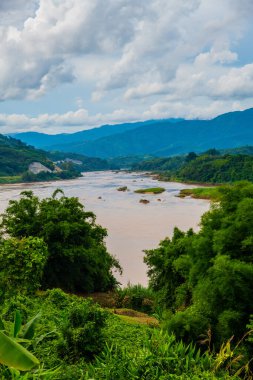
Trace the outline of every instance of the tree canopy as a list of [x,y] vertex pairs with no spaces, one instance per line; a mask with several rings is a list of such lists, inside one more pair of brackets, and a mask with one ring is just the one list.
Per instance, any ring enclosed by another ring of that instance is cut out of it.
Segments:
[[180,156],[164,158],[157,158],[137,163],[131,167],[135,170],[151,170],[161,173],[163,179],[186,181],[205,183],[231,183],[236,181],[247,180],[253,182],[253,159],[252,155],[240,154],[222,154],[215,149],[211,149],[204,153],[199,155],[191,151],[187,156]]
[[230,186],[226,186],[221,189],[222,195],[220,203],[213,206],[202,218],[200,231],[195,233],[191,230],[185,232],[175,229],[172,239],[168,238],[161,242],[159,248],[146,251],[145,261],[149,267],[150,285],[159,295],[160,303],[173,313],[171,317],[167,322],[167,328],[181,338],[188,341],[194,340],[196,341],[210,330],[212,334],[212,343],[219,344],[234,336],[238,339],[242,337],[246,330],[253,312],[252,298],[253,276],[253,185],[245,182]]
[[48,254],[43,273],[42,280],[42,286],[44,289],[56,287],[71,291],[102,291],[110,289],[115,286],[116,282],[112,272],[113,268],[120,269],[118,261],[108,253],[104,241],[107,234],[106,230],[96,223],[95,216],[92,212],[85,211],[84,206],[74,197],[67,198],[59,188],[51,197],[41,200],[30,191],[22,192],[20,200],[12,200],[2,217],[1,229],[3,238],[7,233],[10,237],[21,239],[31,237],[36,237],[42,239],[47,246]]

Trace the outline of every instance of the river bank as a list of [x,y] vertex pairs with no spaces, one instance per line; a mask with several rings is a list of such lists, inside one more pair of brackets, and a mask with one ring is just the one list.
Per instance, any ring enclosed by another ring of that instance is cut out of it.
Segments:
[[177,196],[180,198],[183,198],[190,197],[194,199],[198,199],[214,201],[219,201],[221,197],[221,192],[219,191],[219,187],[206,187],[204,188],[182,189]]
[[[159,174],[151,172],[144,172],[143,175],[145,177],[149,177],[157,181],[162,182],[173,183],[177,183],[184,186],[194,186],[193,188],[181,189],[177,197],[182,198],[190,197],[194,199],[204,200],[217,201],[220,199],[220,193],[218,189],[221,186],[225,184],[211,184],[207,183],[189,182],[183,182],[178,179],[167,179]],[[145,194],[152,193],[152,189],[140,189],[135,192]],[[156,189],[163,189],[161,192],[165,189],[159,187]],[[160,191],[154,193],[160,194]],[[131,173],[131,171],[128,172]]]
[[[143,173],[136,173],[104,171],[105,172],[91,172],[83,173],[83,177],[70,180],[4,185],[0,186],[0,212],[4,211],[10,199],[18,199],[21,191],[31,190],[41,198],[48,197],[59,187],[63,190],[66,196],[77,196],[87,211],[93,211],[97,217],[97,222],[108,230],[106,244],[110,252],[119,260],[123,270],[123,275],[117,277],[122,285],[127,285],[127,283],[147,285],[147,268],[143,261],[144,254],[143,250],[156,248],[166,236],[172,236],[175,225],[185,231],[191,228],[197,230],[200,219],[203,213],[209,209],[209,201],[189,198],[181,199],[176,196],[183,189],[192,187],[180,183],[162,182],[148,177]],[[161,187],[165,188],[164,192],[158,195],[150,194],[137,194],[134,190],[149,188]],[[129,191],[118,191],[117,189],[126,185]],[[140,199],[147,199],[149,203],[140,203]]]

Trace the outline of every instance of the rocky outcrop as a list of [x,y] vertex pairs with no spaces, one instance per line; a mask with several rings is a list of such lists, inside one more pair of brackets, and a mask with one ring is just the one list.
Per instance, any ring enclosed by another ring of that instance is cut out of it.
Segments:
[[34,162],[29,165],[28,171],[34,174],[37,174],[43,172],[50,172],[51,174],[52,170],[51,170],[39,162]]

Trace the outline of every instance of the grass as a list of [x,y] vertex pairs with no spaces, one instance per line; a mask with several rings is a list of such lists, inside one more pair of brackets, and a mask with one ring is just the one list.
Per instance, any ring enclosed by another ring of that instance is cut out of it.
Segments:
[[144,194],[159,194],[164,192],[165,190],[165,188],[159,187],[155,187],[157,188],[152,188],[140,189],[136,190],[135,193]]
[[0,184],[4,184],[19,183],[21,182],[21,176],[1,176],[0,179]]
[[132,324],[138,324],[152,326],[158,326],[159,324],[158,320],[155,318],[144,313],[140,312],[130,309],[122,308],[118,308],[120,309],[116,309],[112,310],[114,314],[115,314],[120,318],[126,322]]
[[119,315],[120,318],[126,322],[130,324],[144,325],[157,327],[159,325],[158,321],[154,318],[149,316],[143,317],[132,317],[123,315]]
[[178,197],[183,198],[190,196],[191,197],[195,199],[203,199],[215,201],[219,201],[221,197],[221,194],[219,190],[219,187],[204,187],[206,188],[201,188],[185,189],[181,190],[178,196]]

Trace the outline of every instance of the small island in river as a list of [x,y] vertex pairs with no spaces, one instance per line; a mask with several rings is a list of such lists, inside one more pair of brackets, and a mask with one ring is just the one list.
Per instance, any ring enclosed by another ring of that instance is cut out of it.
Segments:
[[164,192],[165,190],[165,188],[160,187],[157,187],[153,188],[148,188],[135,190],[135,193],[144,194],[159,194]]

